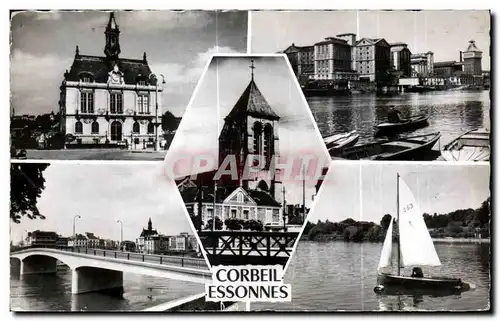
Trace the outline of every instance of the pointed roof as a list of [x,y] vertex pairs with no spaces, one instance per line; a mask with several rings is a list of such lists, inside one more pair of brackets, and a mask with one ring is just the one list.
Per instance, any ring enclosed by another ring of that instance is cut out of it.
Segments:
[[233,118],[237,116],[246,115],[272,120],[279,120],[280,118],[272,109],[258,88],[253,78],[248,85],[231,111],[226,118],[226,120]]
[[467,48],[466,52],[481,52],[476,45],[474,40],[470,40],[469,42],[469,46]]
[[118,24],[117,24],[115,19],[114,12],[111,12],[109,18],[108,24],[107,25],[107,29],[119,29]]

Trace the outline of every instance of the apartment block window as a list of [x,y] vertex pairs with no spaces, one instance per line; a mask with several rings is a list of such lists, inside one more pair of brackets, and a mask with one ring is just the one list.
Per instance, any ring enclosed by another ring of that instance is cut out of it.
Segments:
[[122,114],[123,112],[123,94],[121,93],[111,93],[110,96],[110,112],[113,114]]
[[235,209],[231,209],[231,218],[236,218],[237,214],[237,210]]
[[244,220],[248,220],[249,218],[249,212],[248,210],[244,210],[243,213],[243,218]]
[[87,92],[81,92],[80,97],[80,111],[83,113],[94,113],[94,93],[91,91]]
[[149,95],[145,94],[146,95],[138,95],[138,102],[137,100],[138,110],[139,114],[148,114],[150,113],[149,100]]

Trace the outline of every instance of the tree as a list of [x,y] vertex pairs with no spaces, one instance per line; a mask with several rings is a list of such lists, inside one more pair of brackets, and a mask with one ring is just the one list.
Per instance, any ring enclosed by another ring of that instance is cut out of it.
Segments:
[[10,204],[10,217],[13,222],[20,223],[22,217],[26,216],[30,219],[45,219],[45,216],[40,213],[37,204],[38,199],[45,188],[45,180],[43,176],[43,172],[50,164],[36,163],[11,163],[10,169],[11,181]]
[[380,226],[385,230],[387,230],[390,224],[392,217],[390,214],[385,214],[382,218],[380,222]]
[[163,114],[162,119],[162,128],[165,133],[171,133],[177,129],[179,124],[179,118],[175,117],[170,111],[167,111]]
[[[223,223],[220,218],[216,216],[215,219],[215,230],[222,230],[223,224]],[[209,229],[212,230],[213,226],[213,219],[209,219],[205,227],[205,229]]]
[[491,216],[490,209],[490,197],[488,197],[488,199],[483,202],[480,207],[477,211],[477,218],[481,224],[482,225],[489,223],[490,219],[490,214]]
[[234,218],[230,218],[226,219],[224,223],[225,223],[227,229],[234,231],[235,230],[241,230],[243,227],[242,220],[241,220]]

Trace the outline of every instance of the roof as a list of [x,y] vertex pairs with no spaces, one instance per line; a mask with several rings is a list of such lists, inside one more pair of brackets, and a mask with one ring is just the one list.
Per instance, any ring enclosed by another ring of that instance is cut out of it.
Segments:
[[[71,81],[79,81],[82,73],[88,73],[92,75],[95,82],[102,83],[106,83],[108,80],[108,73],[113,69],[114,63],[110,62],[106,57],[85,55],[81,55],[77,53],[75,57],[69,72],[65,75],[65,79]],[[123,74],[125,84],[137,84],[138,79],[142,77],[147,79],[152,72],[146,59],[126,59],[120,58],[117,62],[118,68]],[[151,82],[154,86],[157,82],[153,80]]]
[[247,192],[250,196],[257,204],[259,206],[275,206],[279,207],[281,205],[268,193],[263,191],[257,190],[247,190]]
[[365,40],[369,40],[367,41],[371,43],[368,45],[374,45],[378,43],[383,41],[389,45],[385,39],[383,38],[363,38],[359,40],[353,45],[357,46],[362,42]]
[[407,47],[409,45],[403,42],[395,42],[393,43],[388,44],[392,47],[395,46],[403,46]]
[[467,48],[466,52],[481,52],[477,47],[474,40],[470,40],[469,42],[469,46]]
[[315,45],[327,44],[332,43],[348,45],[348,41],[347,40],[334,37],[326,37],[325,40],[315,43]]
[[434,67],[445,67],[452,66],[461,65],[464,63],[458,63],[455,61],[445,61],[441,62],[436,62],[434,63]]
[[141,231],[140,237],[145,237],[158,235],[158,234],[157,230],[153,229],[149,230],[150,229],[144,229],[143,227],[142,233]]
[[226,118],[226,120],[237,116],[244,115],[248,115],[256,117],[261,118],[272,120],[279,120],[280,118],[272,109],[258,88],[256,84],[253,79],[252,79],[248,85],[231,111]]
[[285,53],[293,49],[297,49],[298,51],[305,50],[313,50],[314,46],[313,45],[303,46],[298,46],[293,43],[291,45],[284,50],[282,51]]

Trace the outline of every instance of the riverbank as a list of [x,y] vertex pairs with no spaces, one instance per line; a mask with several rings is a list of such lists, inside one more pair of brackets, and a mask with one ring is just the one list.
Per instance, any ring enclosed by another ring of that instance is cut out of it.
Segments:
[[[491,243],[491,240],[488,238],[432,238],[433,242],[436,243],[462,244],[483,244]],[[303,235],[299,241],[306,241],[322,243],[325,242],[342,242],[349,243],[349,242],[340,237],[333,235],[323,235],[320,237],[310,241],[307,237]],[[384,241],[370,241],[364,240],[366,241],[356,242],[357,243],[381,243]]]

